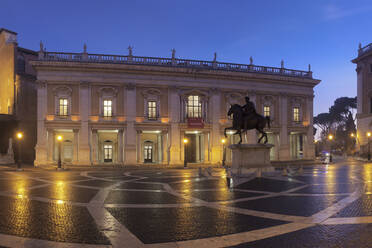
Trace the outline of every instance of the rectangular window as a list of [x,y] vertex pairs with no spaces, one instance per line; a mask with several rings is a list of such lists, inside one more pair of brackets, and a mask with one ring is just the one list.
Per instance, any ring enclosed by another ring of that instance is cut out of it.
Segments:
[[201,118],[202,116],[202,112],[201,101],[200,96],[194,95],[190,95],[192,96],[188,96],[187,103],[187,110],[186,110],[188,119],[189,118]]
[[68,99],[64,98],[60,98],[59,101],[59,108],[58,115],[61,116],[67,116],[68,114]]
[[299,108],[298,107],[294,107],[293,110],[293,121],[296,122],[300,122]]
[[107,144],[107,146],[105,143],[104,148],[104,161],[107,162],[111,162],[113,157],[112,158],[113,149],[112,145]]
[[111,117],[112,115],[112,100],[104,100],[103,105],[104,118],[105,117]]
[[264,106],[264,116],[266,117],[270,117],[270,113],[271,115],[270,110],[270,106]]
[[148,119],[156,119],[157,117],[157,110],[156,101],[148,101]]

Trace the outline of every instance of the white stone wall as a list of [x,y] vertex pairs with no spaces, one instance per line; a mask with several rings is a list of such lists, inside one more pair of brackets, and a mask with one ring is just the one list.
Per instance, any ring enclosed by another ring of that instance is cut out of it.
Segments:
[[[86,64],[82,66],[78,63],[70,63],[68,68],[64,63],[40,61],[33,63],[39,81],[38,96],[38,138],[35,165],[54,164],[52,148],[55,142],[55,132],[68,129],[73,133],[73,157],[72,164],[83,165],[95,165],[100,163],[98,154],[102,152],[97,145],[99,138],[96,131],[105,130],[112,130],[118,132],[115,149],[115,163],[122,165],[131,165],[142,163],[141,132],[147,130],[160,132],[158,139],[162,164],[178,165],[183,164],[184,156],[184,147],[183,140],[185,132],[194,130],[188,128],[184,118],[185,113],[181,98],[187,94],[194,94],[203,93],[204,105],[206,119],[204,124],[204,128],[195,130],[203,137],[202,141],[203,163],[216,164],[222,163],[223,147],[221,141],[223,137],[223,129],[231,124],[223,110],[228,108],[226,96],[230,93],[235,93],[242,96],[249,95],[255,103],[257,108],[262,108],[262,96],[272,96],[278,100],[273,102],[273,111],[278,111],[271,130],[275,135],[276,159],[284,161],[291,160],[289,135],[292,131],[305,135],[304,144],[304,158],[313,160],[314,156],[312,117],[313,111],[313,88],[319,81],[312,79],[232,72],[197,72],[180,68],[171,68],[107,64]],[[59,119],[52,113],[47,114],[48,99],[53,97],[48,95],[47,88],[56,85],[71,85],[73,90],[78,90],[78,101],[72,103],[78,104],[78,112],[64,120]],[[136,101],[138,96],[136,92],[138,87],[145,88],[166,89],[168,102],[166,107],[160,102],[167,113],[161,113],[159,120],[153,122],[145,121],[143,115],[144,111],[137,111],[145,101]],[[92,91],[93,87],[101,87],[108,86],[118,91],[122,91],[115,100],[116,105],[124,105],[124,113],[116,114],[108,120],[99,115],[92,114],[92,104],[98,101],[99,96]],[[302,122],[294,124],[291,120],[292,116],[292,99],[300,99]],[[247,143],[254,143],[257,139],[256,131],[250,131],[247,136]],[[97,70],[85,70],[91,66]]]

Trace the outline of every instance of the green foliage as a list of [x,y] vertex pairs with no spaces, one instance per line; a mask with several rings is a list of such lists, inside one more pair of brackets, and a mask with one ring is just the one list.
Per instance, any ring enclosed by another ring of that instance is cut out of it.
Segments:
[[356,128],[354,116],[354,112],[357,107],[357,98],[341,97],[336,99],[334,103],[330,108],[328,113],[321,113],[314,117],[314,124],[320,128],[320,133],[322,141],[325,142],[329,133],[335,134],[335,138],[333,147],[338,150],[349,153],[354,149],[355,144],[355,140],[350,137],[350,134],[356,132]]

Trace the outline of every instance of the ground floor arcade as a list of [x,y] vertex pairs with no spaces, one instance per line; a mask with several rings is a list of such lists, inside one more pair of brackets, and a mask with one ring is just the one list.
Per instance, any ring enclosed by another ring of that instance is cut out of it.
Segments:
[[[228,132],[224,143],[223,130],[213,131],[214,129],[209,127],[197,129],[190,129],[179,126],[175,128],[171,126],[147,126],[135,126],[131,132],[126,127],[90,126],[87,132],[79,128],[69,128],[51,127],[46,129],[46,146],[37,148],[37,159],[34,165],[56,164],[60,156],[63,164],[80,165],[134,165],[143,164],[182,165],[186,159],[187,163],[201,164],[221,164],[224,157],[228,165],[232,160],[232,154],[229,145],[238,143],[239,137],[232,132]],[[274,145],[270,152],[271,161],[282,161],[302,159],[312,159],[314,155],[313,146],[309,145],[307,133],[297,131],[289,131],[286,137],[281,137],[281,133],[274,130],[268,133],[268,143]],[[256,131],[250,131],[243,135],[243,143],[255,143],[257,139]],[[41,160],[43,151],[45,155],[45,161]],[[283,139],[287,140],[289,144],[283,144]],[[57,140],[58,136],[62,136],[62,140]],[[87,136],[87,142],[82,136]]]

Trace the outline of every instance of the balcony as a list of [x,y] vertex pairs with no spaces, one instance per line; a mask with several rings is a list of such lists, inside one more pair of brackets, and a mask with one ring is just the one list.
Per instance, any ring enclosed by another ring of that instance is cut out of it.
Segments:
[[214,61],[191,60],[185,59],[172,58],[150,57],[114,55],[80,53],[46,52],[46,51],[39,52],[39,61],[64,61],[92,63],[128,64],[133,65],[144,65],[168,67],[189,68],[203,69],[221,71],[243,72],[248,73],[253,73],[288,76],[291,77],[308,78],[312,79],[312,72],[310,71],[295,70],[289,69],[254,65],[252,64],[244,64],[226,63]]

